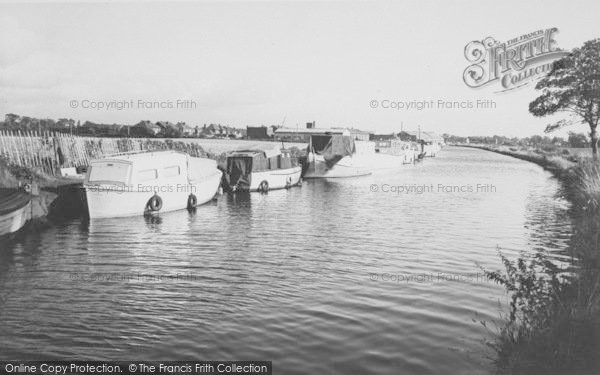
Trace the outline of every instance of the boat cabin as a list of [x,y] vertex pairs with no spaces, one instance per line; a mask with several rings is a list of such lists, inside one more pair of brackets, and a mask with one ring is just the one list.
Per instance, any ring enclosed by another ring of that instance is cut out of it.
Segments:
[[194,158],[189,158],[187,154],[174,151],[158,151],[130,154],[123,154],[92,161],[89,167],[85,178],[84,185],[105,185],[121,187],[132,187],[136,190],[138,186],[157,186],[163,184],[189,184],[194,177],[199,177],[204,172],[210,172],[217,166],[213,160]]
[[298,166],[298,162],[296,158],[291,157],[288,152],[284,154],[278,149],[270,150],[244,150],[234,151],[228,154],[225,175],[227,180],[227,184],[231,187],[237,186],[246,188],[251,186],[252,178],[252,173],[266,172],[293,168]]

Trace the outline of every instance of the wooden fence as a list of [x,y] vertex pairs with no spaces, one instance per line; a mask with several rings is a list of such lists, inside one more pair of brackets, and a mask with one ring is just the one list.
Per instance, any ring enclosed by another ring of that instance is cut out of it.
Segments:
[[188,153],[192,156],[205,157],[214,155],[207,155],[201,147],[197,144],[168,140],[155,140],[143,138],[105,138],[76,136],[64,133],[0,130],[0,156],[11,164],[39,170],[50,175],[60,175],[62,168],[87,166],[91,160],[122,152],[154,150],[176,150]]

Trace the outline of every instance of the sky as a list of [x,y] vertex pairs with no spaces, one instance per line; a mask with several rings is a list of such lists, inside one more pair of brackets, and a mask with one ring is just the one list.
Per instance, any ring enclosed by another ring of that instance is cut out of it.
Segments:
[[[319,127],[347,126],[382,133],[418,129],[460,135],[499,135],[523,137],[543,133],[545,125],[558,118],[534,118],[528,111],[528,105],[538,94],[532,85],[500,94],[500,85],[472,89],[463,82],[463,72],[469,64],[463,53],[467,43],[489,37],[505,41],[537,30],[558,27],[555,39],[559,47],[568,50],[600,36],[600,1],[464,1],[280,1],[204,2],[0,3],[0,114],[11,113],[41,118],[69,118],[104,123],[134,124],[142,120],[179,122],[191,124],[218,123],[239,127],[262,125],[303,126],[311,120]],[[419,110],[390,108],[393,102],[420,102],[433,100],[436,105]],[[447,102],[470,102],[476,105],[477,100],[494,102],[493,108],[445,108]],[[583,123],[570,130],[587,132]]]

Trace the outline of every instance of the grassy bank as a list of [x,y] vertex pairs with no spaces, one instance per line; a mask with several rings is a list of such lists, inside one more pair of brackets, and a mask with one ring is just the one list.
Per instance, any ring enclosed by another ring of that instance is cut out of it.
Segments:
[[573,232],[568,249],[573,257],[572,265],[567,268],[560,268],[546,259],[544,254],[520,258],[513,262],[501,255],[505,267],[503,271],[487,272],[488,276],[505,287],[510,297],[510,310],[499,330],[494,341],[489,343],[496,353],[495,363],[497,374],[600,374],[600,164],[589,159],[572,157],[568,152],[485,146],[474,146],[535,163],[554,173],[564,184],[567,197],[572,202]]

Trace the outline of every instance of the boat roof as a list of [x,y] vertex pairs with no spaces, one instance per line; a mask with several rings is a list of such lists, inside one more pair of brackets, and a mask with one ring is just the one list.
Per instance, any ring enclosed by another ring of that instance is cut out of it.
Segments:
[[238,156],[253,157],[259,155],[265,155],[267,158],[279,155],[281,154],[281,150],[279,148],[263,149],[255,148],[257,149],[245,149],[232,151],[227,154],[228,157],[233,156]]
[[187,154],[178,151],[172,150],[166,150],[162,151],[143,151],[127,152],[110,155],[92,161],[100,161],[111,160],[113,161],[118,160],[128,162],[156,157],[164,157],[170,155],[178,155],[187,156]]

